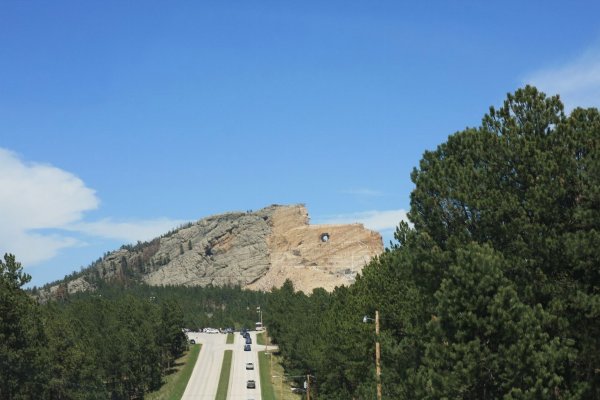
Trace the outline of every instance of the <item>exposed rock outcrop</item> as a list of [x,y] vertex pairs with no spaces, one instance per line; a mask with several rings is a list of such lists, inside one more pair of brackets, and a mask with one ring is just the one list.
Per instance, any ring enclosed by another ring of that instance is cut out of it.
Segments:
[[271,264],[269,269],[264,276],[247,286],[252,289],[269,290],[274,286],[279,288],[288,278],[292,281],[296,289],[309,292],[318,286],[331,291],[337,286],[351,284],[359,271],[375,256],[383,251],[382,239],[379,233],[365,229],[362,224],[318,225],[310,225],[307,211],[304,206],[274,207],[270,221],[272,228],[271,235],[267,238]]
[[303,205],[282,206],[274,205],[255,212],[235,212],[212,216],[182,227],[151,241],[123,247],[106,255],[74,278],[46,288],[41,291],[40,298],[55,297],[63,292],[70,293],[94,289],[94,282],[105,281],[129,282],[140,281],[152,285],[220,286],[227,285],[237,285],[257,290],[270,290],[273,286],[280,287],[286,279],[291,279],[297,289],[307,292],[319,286],[331,291],[336,286],[351,283],[357,274],[370,259],[383,251],[382,239],[378,233],[366,229],[360,224],[334,225],[310,225],[307,210]]
[[217,286],[237,284],[244,286],[255,281],[265,274],[270,265],[269,252],[267,241],[271,229],[267,221],[270,214],[269,210],[262,210],[256,213],[230,213],[206,218],[188,228],[184,228],[167,238],[161,240],[161,246],[155,257],[170,260],[166,265],[155,268],[141,279],[151,285],[172,285],[205,286],[209,284]]

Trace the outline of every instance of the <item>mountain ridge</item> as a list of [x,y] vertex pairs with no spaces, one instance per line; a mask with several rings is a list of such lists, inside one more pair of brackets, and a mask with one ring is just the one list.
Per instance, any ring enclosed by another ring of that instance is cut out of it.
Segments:
[[139,242],[135,245],[124,245],[120,249],[106,253],[87,268],[64,279],[45,286],[38,291],[38,296],[42,301],[52,298],[63,298],[71,294],[83,291],[92,291],[103,283],[145,283],[149,285],[218,286],[235,285],[254,290],[266,290],[281,286],[286,279],[290,279],[298,289],[308,292],[319,286],[331,291],[336,286],[351,283],[365,264],[384,250],[380,233],[366,229],[362,224],[311,225],[306,207],[302,204],[290,205],[278,205],[274,204],[257,211],[234,212],[212,215],[184,225],[148,242]]

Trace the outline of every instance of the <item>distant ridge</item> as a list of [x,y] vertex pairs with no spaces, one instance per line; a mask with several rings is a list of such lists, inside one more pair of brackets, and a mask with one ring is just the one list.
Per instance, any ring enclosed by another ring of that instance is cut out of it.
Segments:
[[366,263],[383,251],[382,239],[379,233],[364,228],[363,224],[310,225],[307,211],[304,205],[272,205],[255,212],[231,212],[204,218],[194,223],[187,224],[150,241],[123,246],[118,250],[106,254],[82,271],[68,276],[64,280],[47,285],[38,291],[37,295],[42,301],[52,298],[63,298],[76,292],[91,291],[104,284],[127,284],[143,282],[150,285],[216,286],[235,285],[256,290],[266,290],[281,286],[286,279],[291,279],[297,289],[309,292],[318,287],[330,290],[337,286],[351,283]]

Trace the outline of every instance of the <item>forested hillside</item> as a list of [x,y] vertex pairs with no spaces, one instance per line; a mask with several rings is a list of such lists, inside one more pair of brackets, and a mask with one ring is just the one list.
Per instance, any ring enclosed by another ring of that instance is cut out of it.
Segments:
[[[412,191],[410,217],[415,227],[401,224],[394,235],[399,243],[367,266],[352,287],[338,289],[331,294],[316,290],[310,296],[295,292],[291,282],[272,293],[266,315],[270,330],[280,345],[289,374],[311,373],[315,375],[320,398],[345,400],[350,398],[375,399],[375,341],[381,341],[383,399],[600,399],[600,167],[600,115],[597,109],[577,109],[565,116],[559,97],[548,97],[529,86],[510,94],[501,108],[491,108],[480,126],[453,134],[434,151],[427,151],[411,176],[416,188]],[[361,322],[365,314],[373,319],[376,310],[380,313],[381,333],[376,338],[374,324]]]

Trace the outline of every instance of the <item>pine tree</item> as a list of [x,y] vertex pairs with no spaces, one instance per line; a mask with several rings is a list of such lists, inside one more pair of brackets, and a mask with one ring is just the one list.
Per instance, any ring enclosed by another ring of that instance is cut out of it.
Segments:
[[4,254],[4,261],[0,260],[0,398],[10,400],[15,399],[44,398],[44,387],[48,377],[44,374],[43,357],[45,345],[45,337],[38,310],[35,303],[22,289],[23,285],[30,281],[31,277],[22,270],[21,264],[17,262],[15,256],[10,254]]

